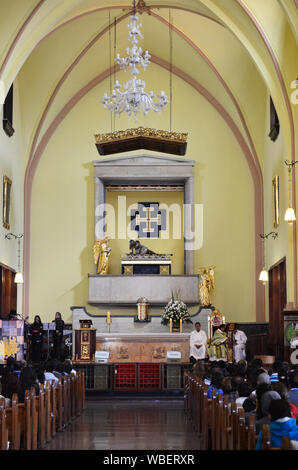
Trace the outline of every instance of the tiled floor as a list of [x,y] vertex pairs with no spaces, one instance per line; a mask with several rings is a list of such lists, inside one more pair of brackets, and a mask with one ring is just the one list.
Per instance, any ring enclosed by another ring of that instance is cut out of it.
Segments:
[[86,408],[82,415],[62,432],[58,433],[52,441],[47,445],[46,450],[158,450],[195,450],[199,449],[198,437],[194,433],[191,425],[185,416],[183,400],[175,398],[171,399],[128,399],[112,398],[114,399],[93,398],[86,401]]

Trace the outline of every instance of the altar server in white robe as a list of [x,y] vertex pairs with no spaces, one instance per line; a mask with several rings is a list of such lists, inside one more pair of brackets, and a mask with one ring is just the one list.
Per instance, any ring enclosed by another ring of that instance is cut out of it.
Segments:
[[195,325],[195,329],[190,335],[190,363],[194,363],[198,360],[204,360],[206,356],[206,351],[207,337],[206,333],[202,330],[201,331],[201,326],[200,322],[196,322]]
[[245,360],[246,358],[246,354],[245,350],[247,339],[247,338],[246,334],[242,331],[237,329],[237,326],[234,332],[234,340],[233,344],[234,350],[234,359],[236,363],[240,361],[241,360]]

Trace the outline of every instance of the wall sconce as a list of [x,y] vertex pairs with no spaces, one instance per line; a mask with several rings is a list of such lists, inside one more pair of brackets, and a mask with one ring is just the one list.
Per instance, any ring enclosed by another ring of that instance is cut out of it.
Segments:
[[285,214],[284,220],[291,224],[296,220],[295,212],[293,208],[292,207],[292,182],[291,173],[294,166],[294,165],[298,163],[298,161],[292,162],[290,162],[286,160],[285,163],[288,167],[289,177],[288,183],[289,181],[289,204]]
[[24,280],[23,279],[23,275],[21,271],[20,260],[20,247],[21,239],[23,236],[23,234],[18,235],[12,234],[14,233],[10,233],[5,235],[5,239],[11,240],[13,238],[18,240],[18,271],[15,276],[14,282],[18,284],[23,284]]
[[262,237],[263,247],[263,268],[260,274],[259,279],[259,280],[263,282],[263,286],[264,284],[265,286],[268,281],[268,272],[265,268],[265,250],[264,241],[270,237],[271,235],[274,240],[278,235],[278,233],[276,232],[271,232],[266,235],[264,234],[260,234],[261,239]]

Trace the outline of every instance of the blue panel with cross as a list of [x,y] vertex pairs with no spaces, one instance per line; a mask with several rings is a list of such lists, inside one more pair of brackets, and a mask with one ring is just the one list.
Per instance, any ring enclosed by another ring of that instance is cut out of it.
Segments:
[[159,203],[155,202],[147,202],[145,203],[138,203],[138,208],[131,211],[131,230],[134,230],[138,232],[138,238],[159,238],[159,232],[162,230],[166,230],[166,209],[159,209]]

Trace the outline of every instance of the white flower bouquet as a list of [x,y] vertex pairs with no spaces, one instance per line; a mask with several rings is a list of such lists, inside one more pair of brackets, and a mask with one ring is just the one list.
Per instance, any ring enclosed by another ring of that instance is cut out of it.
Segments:
[[161,317],[161,324],[166,325],[170,322],[170,318],[171,320],[172,318],[173,324],[178,323],[179,323],[181,318],[183,323],[192,323],[188,309],[185,303],[180,300],[175,300],[173,295],[172,298],[165,307],[163,313]]

